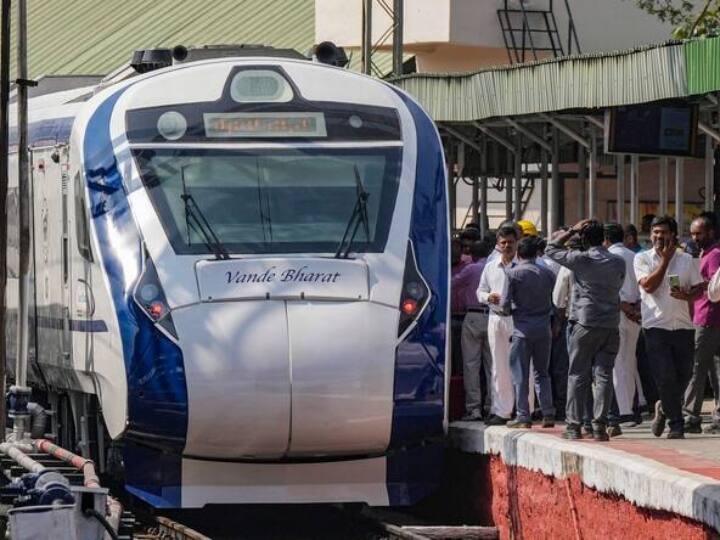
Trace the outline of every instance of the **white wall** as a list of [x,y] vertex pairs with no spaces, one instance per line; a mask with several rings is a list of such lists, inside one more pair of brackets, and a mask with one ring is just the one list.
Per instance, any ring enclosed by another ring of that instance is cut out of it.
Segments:
[[[487,66],[507,63],[507,56],[496,10],[503,6],[503,0],[405,0],[404,43],[406,53],[416,54],[420,71],[453,71],[478,69]],[[569,0],[583,53],[604,52],[661,42],[669,39],[672,28],[637,8],[632,0]],[[317,41],[330,40],[342,46],[356,48],[361,47],[362,0],[315,0],[315,31]],[[373,3],[373,35],[376,42],[382,33],[390,27],[390,19],[378,3]],[[563,43],[567,41],[567,22],[563,0],[555,0],[555,11]],[[542,8],[548,5],[548,0],[527,0],[530,8]],[[391,47],[392,39],[385,41],[385,48]]]

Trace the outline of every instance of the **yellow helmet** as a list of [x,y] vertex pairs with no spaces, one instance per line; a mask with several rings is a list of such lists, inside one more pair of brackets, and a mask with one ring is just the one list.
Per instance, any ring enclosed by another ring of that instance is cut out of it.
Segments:
[[521,229],[524,236],[538,236],[538,231],[535,225],[531,221],[527,220],[521,220],[516,223]]

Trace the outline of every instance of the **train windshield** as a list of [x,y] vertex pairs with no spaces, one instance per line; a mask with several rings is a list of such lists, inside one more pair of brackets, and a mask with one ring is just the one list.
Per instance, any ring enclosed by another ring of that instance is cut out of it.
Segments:
[[137,149],[133,151],[144,184],[175,252],[179,254],[213,254],[219,250],[232,253],[334,253],[340,244],[357,203],[360,192],[366,195],[367,229],[363,224],[354,236],[352,252],[380,252],[384,250],[392,218],[400,177],[401,148],[395,146],[358,149],[338,148],[290,148],[245,151],[210,149]]

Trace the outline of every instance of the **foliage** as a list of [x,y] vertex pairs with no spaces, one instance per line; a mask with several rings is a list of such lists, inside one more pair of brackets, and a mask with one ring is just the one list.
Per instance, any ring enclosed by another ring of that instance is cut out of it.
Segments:
[[671,36],[677,39],[685,39],[691,37],[714,35],[720,33],[720,0],[634,0],[637,6],[648,13],[656,16],[663,22],[669,23],[675,27]]

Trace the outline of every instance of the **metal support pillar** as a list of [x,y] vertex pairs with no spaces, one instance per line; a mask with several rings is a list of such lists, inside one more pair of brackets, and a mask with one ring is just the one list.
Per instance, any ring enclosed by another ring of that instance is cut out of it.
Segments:
[[456,230],[456,189],[454,175],[454,169],[453,144],[452,140],[448,140],[446,158],[448,191],[450,212],[450,226],[451,230]]
[[548,193],[549,189],[548,182],[549,175],[548,174],[548,155],[547,151],[543,149],[541,152],[541,167],[540,171],[541,183],[540,212],[540,227],[543,234],[547,237],[549,237],[548,223]]
[[589,192],[588,209],[588,217],[593,218],[597,218],[597,187],[596,183],[597,165],[596,159],[597,147],[596,137],[593,131],[591,134],[591,147],[589,153],[589,179],[588,188]]
[[[506,174],[506,188],[505,211],[505,220],[513,220],[513,178],[511,174]],[[512,170],[514,166],[513,159],[514,153],[507,152],[506,170]]]
[[522,189],[523,185],[522,170],[523,159],[522,152],[522,135],[518,132],[516,139],[516,148],[517,150],[514,155],[514,191],[514,205],[513,218],[516,222],[522,219]]
[[631,158],[630,181],[630,222],[636,226],[639,226],[639,215],[638,217],[639,209],[638,193],[639,175],[639,155],[632,155]]
[[371,59],[372,55],[372,8],[373,0],[363,0],[362,27],[362,73],[370,76],[372,69]]
[[675,158],[675,217],[678,228],[678,236],[681,236],[684,232],[684,158]]
[[625,154],[616,155],[617,182],[616,189],[616,221],[621,224],[625,224],[625,203],[626,195]]
[[403,13],[404,9],[404,0],[394,0],[393,15],[393,76],[399,76],[403,74],[403,21],[404,17]]
[[561,224],[561,215],[562,217],[561,205],[563,201],[561,197],[559,166],[559,133],[556,127],[552,127],[552,141],[551,170],[550,210],[551,214],[550,224],[551,232],[558,230]]
[[587,154],[585,148],[579,145],[578,150],[578,170],[577,179],[578,183],[577,204],[578,219],[583,219],[587,217],[586,210],[586,199],[587,188],[586,184],[587,180]]
[[[22,390],[27,387],[27,372],[29,349],[29,303],[30,285],[29,281],[30,237],[30,201],[28,140],[27,127],[28,120],[27,87],[24,83],[27,79],[27,9],[26,0],[17,0],[18,30],[17,73],[19,84],[17,84],[18,136],[18,200],[19,232],[19,277],[17,337],[17,349],[15,373],[15,386]],[[27,430],[28,414],[15,414],[14,429],[16,440],[22,439]]]
[[[1,0],[0,7],[0,254],[4,254],[0,258],[0,329],[4,329],[0,333],[0,388],[5,394],[5,372],[7,352],[6,329],[6,311],[7,260],[4,256],[7,252],[7,209],[6,205],[8,186],[9,121],[8,117],[9,89],[10,42],[11,26],[11,0]],[[4,397],[0,402],[0,419],[4,420],[6,416]],[[0,441],[5,441],[5,429],[1,429],[0,434]]]
[[705,201],[704,210],[708,211],[712,211],[714,207],[714,155],[712,138],[706,135],[705,140],[704,176],[705,182]]
[[669,158],[664,157],[660,158],[659,167],[659,214],[664,216],[668,214],[668,184],[669,162]]
[[489,226],[488,213],[488,192],[487,188],[488,184],[488,167],[487,162],[488,142],[484,135],[480,143],[483,150],[480,155],[481,163],[480,192],[480,205],[481,203],[479,220],[480,230],[483,238],[487,235]]

